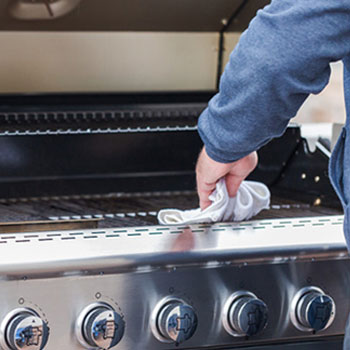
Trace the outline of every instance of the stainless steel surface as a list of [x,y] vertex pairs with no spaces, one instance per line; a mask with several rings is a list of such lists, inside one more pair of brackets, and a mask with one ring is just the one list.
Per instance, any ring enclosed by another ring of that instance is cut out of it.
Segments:
[[[19,96],[2,100],[0,138],[4,155],[0,215],[3,221],[51,220],[53,225],[4,225],[0,230],[0,350],[58,350],[107,350],[180,350],[256,348],[306,341],[328,341],[341,338],[350,305],[350,296],[348,291],[350,264],[342,231],[343,217],[310,217],[338,212],[325,207],[329,184],[322,158],[314,157],[313,165],[303,170],[309,156],[297,130],[292,131],[282,158],[278,148],[270,169],[278,169],[271,175],[258,178],[280,186],[280,197],[285,187],[299,202],[306,191],[317,197],[307,203],[323,204],[324,208],[288,201],[277,203],[273,201],[270,210],[251,222],[165,227],[155,225],[157,211],[166,206],[162,192],[157,199],[155,191],[168,191],[168,203],[176,204],[174,190],[183,210],[197,206],[197,195],[184,193],[194,188],[193,164],[202,144],[195,131],[197,118],[209,99],[192,98],[186,91],[184,100],[177,94],[150,99],[150,95],[128,94],[116,102],[115,97],[69,96],[44,99],[41,95]],[[220,76],[222,59],[225,51],[224,31],[243,30],[258,9],[269,1],[222,0],[210,1],[186,0],[173,1],[107,0],[6,0],[0,7],[1,47],[6,47],[0,63],[6,92],[109,91],[155,91],[215,89],[215,72]],[[291,313],[304,324],[310,323],[311,295],[297,294],[311,286],[324,290],[342,308],[325,329],[300,330],[292,323]],[[69,220],[105,219],[95,228],[65,226]],[[298,188],[300,168],[307,179],[316,178],[320,188],[313,189],[314,181],[302,181]],[[41,77],[33,78],[15,72],[38,72]],[[143,195],[123,200],[124,192]],[[125,31],[120,33],[80,33],[91,31]],[[179,144],[183,148],[168,158],[169,150],[178,149]],[[322,149],[323,154],[327,163],[329,154]],[[45,347],[48,330],[50,326],[50,336]],[[33,31],[23,34],[11,31]],[[74,30],[78,33],[56,33]],[[9,61],[13,69],[8,73]]]
[[[350,278],[348,264],[343,260],[298,262],[263,265],[245,265],[238,266],[224,265],[220,267],[198,269],[198,267],[157,269],[151,272],[144,269],[129,273],[103,274],[95,275],[79,274],[64,274],[60,277],[43,279],[2,280],[1,285],[0,316],[1,320],[8,311],[22,302],[24,306],[40,308],[45,313],[51,330],[47,350],[65,349],[84,350],[74,335],[75,322],[81,311],[88,304],[99,301],[105,302],[117,309],[121,309],[125,317],[126,327],[124,336],[116,348],[124,350],[155,350],[176,349],[175,345],[165,344],[156,339],[152,333],[150,316],[159,301],[170,295],[184,300],[195,307],[198,317],[198,328],[192,338],[176,347],[180,349],[198,349],[213,346],[218,348],[231,346],[231,348],[271,342],[311,340],[327,336],[342,335],[347,315],[350,309],[350,296],[347,287]],[[271,311],[268,325],[262,333],[249,339],[235,338],[228,334],[222,326],[221,314],[224,303],[233,292],[243,287],[260,297],[265,301]],[[332,325],[326,330],[315,334],[302,332],[296,329],[289,319],[290,305],[295,293],[307,284],[310,279],[333,297],[337,305],[341,305],[342,312],[338,313]],[[266,284],[268,277],[268,289]]]
[[106,350],[111,348],[118,344],[124,335],[124,331],[125,323],[122,316],[117,313],[108,303],[94,303],[87,306],[80,314],[77,320],[75,328],[75,334],[80,344],[87,349],[101,349]]
[[337,257],[347,257],[346,246],[342,231],[343,217],[339,216],[276,220],[266,220],[236,223],[220,223],[212,225],[167,226],[152,226],[127,228],[46,232],[38,232],[25,237],[21,234],[14,234],[10,236],[0,236],[0,273],[4,275],[16,275],[54,273],[106,269],[120,270],[150,267],[202,264],[216,265],[225,262],[242,263],[248,261],[278,263],[290,260],[318,258],[327,258],[330,254]]
[[224,307],[222,317],[223,325],[226,331],[233,336],[239,337],[256,335],[265,328],[268,320],[268,312],[266,304],[260,300],[252,293],[248,291],[239,291],[234,293],[227,301]]
[[[4,320],[11,311],[19,307],[33,310],[50,328],[50,336],[45,350],[69,349],[80,350],[90,347],[81,345],[82,333],[77,337],[86,318],[98,302],[107,304],[121,316],[125,323],[125,332],[115,349],[128,350],[152,350],[222,348],[240,348],[248,346],[322,339],[342,335],[350,308],[350,265],[342,230],[343,216],[258,221],[172,227],[160,226],[71,231],[39,232],[24,240],[21,232],[0,240],[0,248],[0,319]],[[266,328],[259,334],[249,337],[232,337],[224,327],[222,318],[232,294],[244,290],[262,299],[269,309],[269,319]],[[317,332],[306,332],[296,328],[289,315],[295,310],[294,301],[300,289],[315,286],[331,296],[338,308],[337,316],[327,329]],[[192,337],[181,344],[165,343],[159,334],[158,314],[170,300],[188,305],[197,313],[198,327]]]
[[[295,343],[295,342],[287,344],[275,344],[259,346],[249,347],[249,350],[276,350],[274,349],[281,350],[279,349],[288,350],[343,350],[343,341],[342,337],[334,337],[325,341],[323,338],[318,341],[314,341],[306,342],[304,341]],[[240,348],[235,347],[234,350],[247,350],[247,347],[238,347]],[[233,350],[233,348],[225,348],[225,350]]]
[[[169,0],[150,0],[146,3],[140,0],[121,0],[116,2],[109,0],[100,0],[98,4],[93,0],[80,1],[76,0],[59,0],[41,1],[9,0],[0,6],[0,15],[1,21],[0,30],[49,31],[119,31],[140,32],[169,31],[196,32],[200,31],[207,32],[219,32],[222,28],[222,19],[230,17],[242,3],[242,1],[216,0],[201,1],[197,0],[180,0],[175,3]],[[243,31],[258,9],[266,5],[269,1],[263,0],[248,2],[244,9],[230,27],[230,31]]]
[[[77,32],[21,32],[1,31],[0,36],[0,46],[11,50],[3,49],[0,59],[0,75],[5,82],[0,87],[0,93],[27,92],[81,92],[152,91],[179,91],[190,90],[194,91],[215,89],[216,66],[218,41],[218,34],[213,32],[192,33],[170,32]],[[131,17],[125,18],[130,23]],[[23,21],[22,25],[31,24]],[[96,6],[101,7],[100,1]],[[12,66],[11,73],[8,66]],[[45,57],[40,53],[45,52]],[[29,74],[32,79],[27,79]],[[114,4],[118,3],[110,0]]]
[[3,320],[0,327],[0,344],[3,350],[43,350],[48,340],[49,330],[45,321],[33,310],[29,308],[18,308],[8,313]]
[[29,21],[40,20],[53,20],[57,18],[61,17],[67,14],[76,8],[82,0],[53,0],[35,1],[17,0],[12,2],[12,4],[9,8],[9,12],[12,17],[19,20]]

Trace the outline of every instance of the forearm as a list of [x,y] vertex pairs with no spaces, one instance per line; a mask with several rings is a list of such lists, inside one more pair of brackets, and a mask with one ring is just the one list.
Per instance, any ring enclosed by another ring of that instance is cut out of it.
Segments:
[[210,102],[208,107],[201,116],[199,122],[199,132],[205,144],[208,155],[213,159],[220,162],[231,162],[241,158],[259,148],[271,139],[283,133],[289,121],[296,113],[310,93],[319,93],[327,85],[330,72],[329,63],[343,58],[350,53],[350,1],[336,0],[275,0],[257,15],[241,38],[239,43],[231,55],[220,83],[220,91]]

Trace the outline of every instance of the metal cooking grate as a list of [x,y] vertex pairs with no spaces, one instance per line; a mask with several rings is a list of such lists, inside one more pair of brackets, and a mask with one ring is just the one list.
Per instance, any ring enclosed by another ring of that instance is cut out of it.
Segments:
[[[194,193],[183,193],[175,192],[173,193],[163,193],[158,195],[154,192],[147,195],[120,197],[116,196],[98,197],[86,197],[52,198],[17,200],[7,200],[0,203],[0,217],[2,222],[19,222],[28,221],[49,220],[57,222],[64,222],[68,220],[97,219],[101,219],[98,224],[99,228],[147,226],[157,224],[157,214],[160,209],[165,208],[171,208],[188,209],[198,207],[198,196]],[[253,219],[259,220],[272,219],[286,220],[289,218],[334,215],[342,214],[340,210],[319,206],[315,206],[272,197],[271,209],[263,211]]]
[[4,136],[19,135],[75,134],[96,133],[116,133],[141,132],[195,130],[198,117],[204,108],[203,104],[192,105],[190,107],[186,106],[166,107],[152,106],[142,109],[132,109],[136,107],[125,108],[120,110],[76,111],[57,111],[18,113],[0,113],[0,135]]

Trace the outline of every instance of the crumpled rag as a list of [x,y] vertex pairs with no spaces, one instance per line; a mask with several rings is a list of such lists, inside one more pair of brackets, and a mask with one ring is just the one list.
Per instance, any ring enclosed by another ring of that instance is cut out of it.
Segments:
[[215,191],[208,197],[213,203],[203,211],[199,208],[190,210],[166,209],[160,210],[158,214],[158,220],[160,224],[167,225],[192,224],[205,223],[212,223],[226,221],[241,221],[248,220],[259,213],[262,209],[268,209],[270,204],[270,192],[266,185],[262,183],[253,181],[243,181],[239,188],[236,196],[231,198],[228,194],[225,179],[218,180]]

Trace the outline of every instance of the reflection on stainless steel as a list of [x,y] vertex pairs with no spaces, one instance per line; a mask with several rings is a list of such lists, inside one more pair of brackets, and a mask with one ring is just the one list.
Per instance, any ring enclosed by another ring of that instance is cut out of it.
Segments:
[[36,20],[52,20],[59,17],[66,15],[75,9],[79,4],[81,0],[64,0],[46,1],[48,0],[41,1],[37,1],[15,0],[9,9],[10,15],[19,20],[31,21]]
[[189,251],[195,248],[195,237],[193,232],[190,228],[186,229],[187,228],[183,229],[182,233],[178,235],[172,244],[171,251],[176,252],[180,252]]

